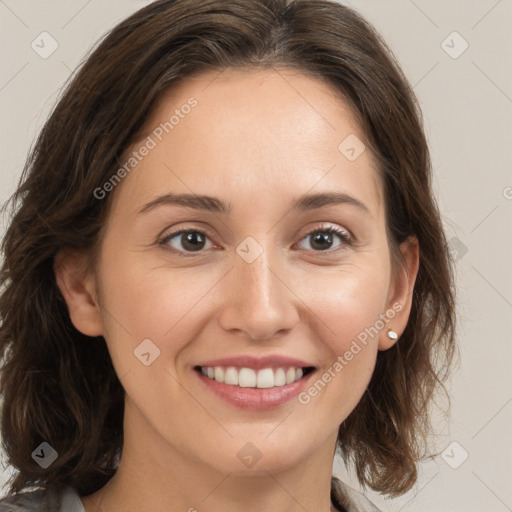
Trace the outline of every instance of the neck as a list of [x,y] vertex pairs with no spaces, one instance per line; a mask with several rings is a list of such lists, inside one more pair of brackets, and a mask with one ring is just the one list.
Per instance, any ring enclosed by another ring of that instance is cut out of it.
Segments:
[[[222,471],[189,454],[182,453],[179,446],[171,445],[153,429],[137,423],[146,421],[135,412],[125,410],[125,419],[126,413],[133,414],[129,422],[125,422],[123,449],[119,467],[113,478],[99,491],[81,499],[87,512],[112,512],[122,510],[126,512],[141,512],[174,510],[192,512],[225,512],[229,510],[243,510],[247,512],[259,512],[266,509],[275,512],[302,512],[306,510],[325,512],[334,511],[330,499],[332,468],[336,436],[332,435],[318,448],[297,463],[287,466],[285,462],[264,457],[249,471],[241,471],[239,465],[234,471]],[[144,432],[144,442],[140,442],[140,432]]]

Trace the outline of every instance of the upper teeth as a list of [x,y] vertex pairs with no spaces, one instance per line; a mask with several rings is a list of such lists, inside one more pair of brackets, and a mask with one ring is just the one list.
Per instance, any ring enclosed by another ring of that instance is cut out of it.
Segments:
[[286,369],[280,368],[275,369],[271,368],[267,368],[256,370],[250,368],[222,367],[201,367],[201,372],[206,376],[217,381],[230,385],[244,387],[271,388],[275,386],[282,386],[286,384],[290,384],[298,380],[303,376],[303,372],[302,368],[291,367]]

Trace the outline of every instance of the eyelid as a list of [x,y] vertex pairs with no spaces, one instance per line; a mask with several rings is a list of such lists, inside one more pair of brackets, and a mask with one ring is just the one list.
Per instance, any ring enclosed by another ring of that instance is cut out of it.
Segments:
[[335,224],[323,222],[319,225],[308,229],[305,233],[300,239],[301,241],[306,237],[318,231],[324,231],[330,230],[338,235],[343,238],[346,238],[347,242],[350,241],[354,241],[354,238],[351,232],[347,229]]
[[166,234],[166,232],[170,229],[169,227],[163,230],[158,236],[159,239],[168,238],[176,235],[179,233],[190,231],[196,231],[201,232],[211,237],[212,233],[208,228],[191,225],[186,226],[177,228],[174,230]]

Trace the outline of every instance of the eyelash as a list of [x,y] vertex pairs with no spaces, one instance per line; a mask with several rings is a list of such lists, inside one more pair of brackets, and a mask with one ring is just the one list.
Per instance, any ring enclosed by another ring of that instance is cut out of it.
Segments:
[[[190,251],[183,251],[172,248],[167,243],[176,236],[189,233],[199,233],[205,237],[210,238],[208,233],[200,229],[194,228],[185,228],[164,236],[158,240],[158,244],[168,251],[183,257],[194,257],[202,254],[205,251],[201,250],[196,252]],[[352,243],[352,238],[346,231],[336,226],[329,225],[331,226],[319,227],[308,232],[305,236],[300,239],[300,242],[312,235],[316,233],[332,233],[338,235],[344,244],[351,245]],[[312,252],[325,255],[329,255],[340,250],[339,247],[335,249],[329,249],[322,251],[314,251]]]

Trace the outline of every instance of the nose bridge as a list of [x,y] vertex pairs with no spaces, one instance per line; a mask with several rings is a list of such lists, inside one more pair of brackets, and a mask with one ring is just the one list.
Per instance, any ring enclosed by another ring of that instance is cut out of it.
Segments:
[[276,264],[269,255],[270,253],[268,248],[262,251],[261,255],[256,258],[253,262],[249,263],[242,258],[238,263],[239,276],[242,281],[243,287],[247,289],[248,296],[257,304],[262,305],[269,304],[273,299],[273,295],[277,292],[275,284],[276,277],[271,268],[272,263]]
[[271,305],[275,298],[275,294],[279,292],[276,285],[277,278],[272,268],[277,266],[275,252],[270,249],[269,245],[271,237],[267,237],[265,242],[260,237],[260,243],[249,237],[237,247],[237,259],[235,265],[235,272],[240,284],[240,299],[252,301],[254,307],[262,307]]
[[290,329],[298,317],[291,294],[286,285],[286,276],[282,275],[285,264],[278,263],[279,252],[269,247],[272,237],[257,240],[248,236],[237,248],[233,270],[229,282],[229,300],[225,304],[221,317],[224,329],[233,329],[245,331],[252,339],[264,339],[270,337],[279,331]]

